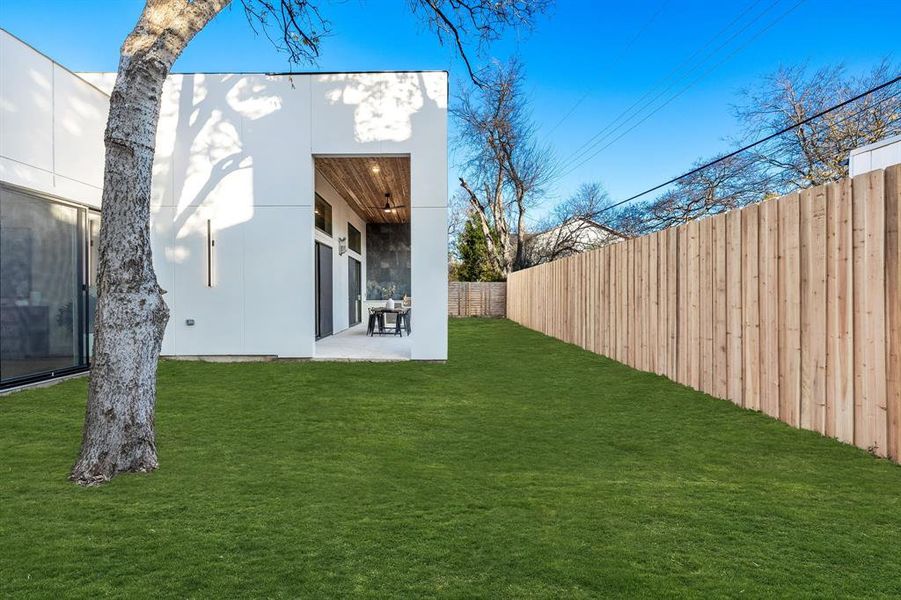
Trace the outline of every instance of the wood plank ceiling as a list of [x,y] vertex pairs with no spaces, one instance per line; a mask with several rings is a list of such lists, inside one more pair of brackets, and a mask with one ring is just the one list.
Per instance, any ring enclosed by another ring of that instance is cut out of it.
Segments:
[[[315,157],[315,167],[345,200],[352,209],[366,222],[385,223],[402,223],[410,221],[410,157],[382,156],[369,157]],[[390,204],[392,208],[390,212],[385,212],[386,192],[391,192]]]

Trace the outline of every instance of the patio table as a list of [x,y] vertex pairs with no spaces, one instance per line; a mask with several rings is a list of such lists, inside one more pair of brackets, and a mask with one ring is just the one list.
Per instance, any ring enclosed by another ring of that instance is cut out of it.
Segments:
[[[374,336],[377,333],[381,335],[388,333],[402,336],[405,330],[408,336],[411,332],[410,315],[410,307],[402,308],[389,309],[385,307],[379,307],[371,310],[369,323],[367,333]],[[394,331],[385,329],[384,314],[396,314],[397,316]],[[376,324],[378,327],[377,332],[376,330]]]

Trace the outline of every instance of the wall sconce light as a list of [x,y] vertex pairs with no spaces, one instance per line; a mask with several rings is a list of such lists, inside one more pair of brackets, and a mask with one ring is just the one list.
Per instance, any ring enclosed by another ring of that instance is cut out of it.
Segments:
[[347,237],[338,237],[338,247],[339,255],[344,255],[347,251]]
[[210,220],[207,220],[207,277],[207,282],[206,280],[207,287],[213,287],[214,282],[213,267],[213,258],[215,243]]

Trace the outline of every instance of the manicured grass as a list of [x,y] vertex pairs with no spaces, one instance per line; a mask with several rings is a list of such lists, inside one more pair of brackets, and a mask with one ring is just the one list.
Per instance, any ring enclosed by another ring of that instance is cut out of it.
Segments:
[[154,474],[121,476],[103,488],[80,489],[64,479],[78,449],[86,380],[0,398],[0,597],[431,597],[893,597],[901,595],[901,468],[861,451],[752,413],[503,321],[452,321],[448,364],[274,363],[238,364],[165,363],[161,365],[157,422],[161,468]]

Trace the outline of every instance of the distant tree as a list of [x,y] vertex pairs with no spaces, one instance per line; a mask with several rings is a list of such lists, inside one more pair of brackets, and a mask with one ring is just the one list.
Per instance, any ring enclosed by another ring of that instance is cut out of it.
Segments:
[[464,90],[452,112],[459,125],[458,147],[463,157],[460,184],[467,195],[471,208],[477,216],[488,245],[488,250],[495,267],[503,277],[525,265],[524,236],[526,232],[526,211],[536,202],[555,171],[550,148],[538,140],[527,106],[527,99],[522,89],[524,75],[520,64],[515,60],[502,64],[497,64],[486,72],[481,86]]
[[[681,224],[700,217],[721,212],[794,190],[848,177],[848,155],[854,148],[901,133],[901,97],[896,86],[887,87],[802,125],[806,119],[855,96],[897,75],[901,68],[884,61],[862,77],[849,77],[843,66],[829,67],[810,73],[803,67],[782,68],[741,93],[741,103],[733,110],[743,130],[743,137],[734,142],[738,146],[794,125],[798,127],[751,150],[717,163],[677,182],[670,189],[653,199],[630,204],[617,210],[611,221],[617,229],[631,235],[638,235]],[[694,164],[706,164],[710,160],[702,160]]]
[[451,194],[448,204],[448,257],[450,262],[454,261],[458,254],[457,248],[460,236],[469,217],[472,210],[468,199],[462,189],[458,193]]
[[501,274],[496,268],[488,250],[488,241],[482,228],[479,217],[472,211],[461,232],[457,246],[458,260],[454,274],[456,279],[460,281],[499,281],[503,279]]
[[[852,149],[901,133],[901,96],[896,85],[878,91],[811,121],[753,150],[750,154],[758,163],[758,175],[778,192],[822,184],[848,176],[848,155]],[[884,61],[861,77],[849,77],[843,65],[824,68],[811,73],[801,66],[782,68],[742,92],[742,102],[733,109],[744,130],[744,141],[760,138],[789,126],[796,125],[815,114],[847,100],[896,76],[901,70],[901,66]]]
[[[150,192],[157,126],[164,82],[173,64],[196,35],[229,4],[231,0],[147,0],[138,22],[121,47],[118,73],[110,98],[110,108],[105,137],[106,152],[99,251],[98,294],[91,378],[80,454],[69,477],[83,486],[105,482],[122,471],[153,471],[158,465],[154,424],[156,369],[169,312],[153,268],[150,238]],[[530,26],[535,15],[547,6],[548,0],[407,0],[412,11],[421,16],[442,41],[450,39],[463,58],[475,82],[482,83],[464,50],[467,44],[479,46],[494,39],[508,26]],[[317,0],[240,0],[252,28],[262,31],[293,63],[315,61],[328,25],[320,14]]]
[[598,182],[582,183],[574,193],[565,200],[557,205],[553,211],[552,224],[558,224],[574,218],[581,218],[603,223],[605,213],[610,205],[610,197],[603,185]]
[[[746,155],[739,155],[725,160],[680,180],[670,190],[651,200],[626,205],[610,215],[609,220],[616,229],[630,236],[640,235],[678,225],[709,215],[721,213],[761,199],[767,192],[766,182],[759,172],[757,159]],[[705,164],[710,160],[697,161],[696,165]]]
[[525,244],[526,265],[531,266],[547,262],[596,248],[622,239],[608,222],[614,215],[606,210],[610,207],[609,195],[600,183],[585,183],[580,186],[574,194],[556,206],[552,213],[535,227],[535,231],[526,236]]

